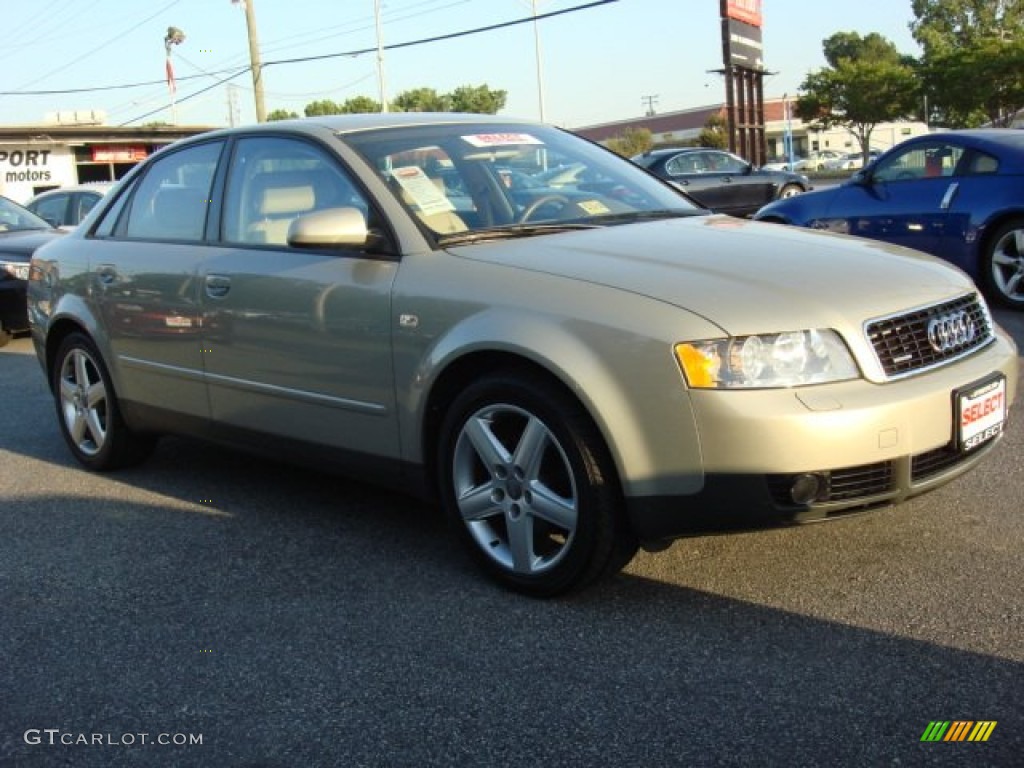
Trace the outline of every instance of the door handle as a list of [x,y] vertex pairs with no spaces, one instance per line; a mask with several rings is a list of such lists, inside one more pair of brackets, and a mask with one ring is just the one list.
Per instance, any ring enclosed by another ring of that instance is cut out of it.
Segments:
[[206,292],[209,297],[214,298],[223,298],[230,290],[231,282],[229,277],[221,275],[212,274],[206,276],[205,281]]

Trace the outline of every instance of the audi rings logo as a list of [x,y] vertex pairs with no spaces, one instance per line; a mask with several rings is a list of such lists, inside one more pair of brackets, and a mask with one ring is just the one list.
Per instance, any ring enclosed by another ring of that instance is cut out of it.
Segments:
[[958,311],[938,316],[930,320],[927,327],[928,340],[931,346],[936,352],[943,353],[969,344],[976,338],[977,330],[974,319],[964,310]]

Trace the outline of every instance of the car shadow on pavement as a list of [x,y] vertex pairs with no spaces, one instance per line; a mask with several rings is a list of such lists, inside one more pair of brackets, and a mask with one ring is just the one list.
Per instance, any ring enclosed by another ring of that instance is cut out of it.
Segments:
[[[272,493],[251,486],[270,466],[243,473],[208,455],[211,471],[223,472],[227,502],[210,507],[165,494],[164,477],[195,472],[157,465],[143,481],[150,499],[120,499],[117,483],[93,493],[52,493],[6,499],[0,523],[0,576],[5,602],[0,652],[6,687],[0,706],[0,763],[19,765],[327,766],[576,765],[1014,765],[1024,751],[1024,664],[838,623],[629,575],[576,597],[544,602],[513,595],[484,582],[465,562],[437,522],[387,496],[329,482],[313,489],[303,474],[275,478]],[[921,743],[931,721],[997,721],[985,743]],[[172,747],[138,743],[140,734],[201,734],[203,745]],[[30,743],[45,728],[68,734],[71,744]],[[79,734],[103,734],[118,746],[73,743]],[[338,513],[331,495],[355,502]]]

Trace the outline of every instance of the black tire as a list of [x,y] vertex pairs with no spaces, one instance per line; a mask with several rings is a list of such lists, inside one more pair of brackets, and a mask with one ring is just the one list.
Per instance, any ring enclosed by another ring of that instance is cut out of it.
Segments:
[[52,373],[52,387],[60,429],[72,453],[79,462],[92,470],[105,471],[138,464],[148,458],[155,446],[156,439],[153,435],[135,433],[126,426],[121,415],[116,395],[109,374],[95,345],[88,336],[76,332],[68,335],[62,342],[57,353]]
[[1019,310],[1024,309],[1024,219],[1016,218],[1006,222],[996,229],[988,239],[981,266],[981,284],[992,299],[1003,306]]
[[473,383],[458,396],[447,411],[441,427],[438,458],[438,479],[443,507],[474,558],[487,574],[506,587],[534,596],[549,597],[582,588],[621,569],[637,551],[637,541],[625,523],[622,496],[612,462],[599,431],[577,401],[537,375],[498,372]]
[[2,347],[9,343],[13,336],[0,325],[0,347]]

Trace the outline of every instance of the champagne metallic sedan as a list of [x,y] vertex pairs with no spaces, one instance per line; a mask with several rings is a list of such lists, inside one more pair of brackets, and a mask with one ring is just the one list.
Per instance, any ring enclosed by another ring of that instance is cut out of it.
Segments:
[[[996,451],[1016,391],[1018,354],[965,274],[928,256],[889,245],[711,215],[667,184],[598,146],[549,126],[491,116],[402,114],[319,118],[212,132],[180,142],[147,159],[117,186],[75,232],[36,253],[29,288],[33,342],[53,392],[59,425],[74,457],[91,469],[107,470],[144,460],[160,434],[177,433],[226,442],[291,461],[328,464],[438,499],[481,568],[504,585],[533,595],[551,595],[582,587],[625,566],[639,546],[655,550],[691,532],[825,519],[901,501],[954,479]],[[581,166],[569,185],[546,185],[554,169]],[[508,184],[513,173],[538,183]]]

